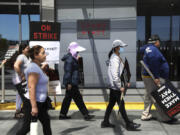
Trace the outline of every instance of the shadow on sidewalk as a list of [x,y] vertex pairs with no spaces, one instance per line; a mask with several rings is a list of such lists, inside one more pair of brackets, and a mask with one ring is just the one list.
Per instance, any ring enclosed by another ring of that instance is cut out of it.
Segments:
[[69,133],[71,133],[84,129],[88,127],[89,126],[84,126],[80,127],[74,128],[69,128],[59,133],[62,135],[72,135]]
[[21,120],[18,120],[16,124],[8,131],[7,135],[15,135],[17,131],[21,128],[23,123],[23,119],[19,119]]

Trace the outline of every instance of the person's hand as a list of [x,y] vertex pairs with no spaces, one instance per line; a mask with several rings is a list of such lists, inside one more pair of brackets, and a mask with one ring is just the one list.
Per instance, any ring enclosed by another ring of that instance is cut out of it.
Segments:
[[20,77],[23,83],[26,79],[25,78],[25,75],[22,73],[21,72]]
[[67,85],[67,90],[71,90],[72,89],[72,85],[70,84]]
[[36,107],[32,107],[31,115],[33,116],[37,116],[38,114],[38,108]]
[[121,92],[124,92],[125,90],[124,86],[123,88],[122,86],[120,89]]
[[2,61],[2,65],[6,63],[7,61],[7,59],[5,59]]
[[22,75],[21,79],[23,83],[25,80],[26,80],[24,75],[23,77]]
[[0,63],[0,68],[5,64],[7,60],[5,60],[7,59],[3,60],[1,64]]
[[130,83],[127,83],[127,87],[130,87]]
[[81,58],[80,54],[79,56],[78,54],[77,59]]
[[154,80],[157,86],[160,86],[160,79],[156,79]]
[[46,63],[44,63],[41,65],[41,69],[44,71],[46,71],[49,67],[50,66]]

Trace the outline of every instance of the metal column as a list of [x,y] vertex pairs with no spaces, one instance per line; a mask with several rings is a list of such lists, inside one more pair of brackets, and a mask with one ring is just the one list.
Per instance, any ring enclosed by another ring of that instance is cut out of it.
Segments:
[[147,15],[149,16],[145,16],[145,41],[149,41],[148,40],[151,35],[151,16]]
[[21,44],[22,40],[22,27],[21,23],[22,25],[21,20],[21,0],[18,0],[19,3],[18,3],[19,17],[19,44]]
[[2,65],[1,70],[1,84],[2,96],[1,103],[4,103],[5,101],[5,84],[4,86],[5,82],[5,80],[4,76],[5,78],[4,73],[4,65]]

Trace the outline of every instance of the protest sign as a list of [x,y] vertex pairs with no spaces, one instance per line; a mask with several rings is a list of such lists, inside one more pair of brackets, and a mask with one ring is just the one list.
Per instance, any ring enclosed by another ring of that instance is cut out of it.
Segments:
[[[47,55],[46,58],[46,62],[51,66],[56,64],[59,63],[60,49],[60,27],[61,29],[60,23],[50,22],[31,22],[30,25],[30,44],[29,42],[30,47],[32,47],[36,45],[40,45],[44,48]],[[45,73],[49,76],[48,91],[50,93],[57,94],[61,94],[61,84],[59,78],[58,68],[49,70]]]
[[[48,87],[48,93],[51,94],[55,95],[56,94],[62,94],[61,89],[61,83],[60,82],[58,68],[56,66],[54,68],[46,67],[44,70],[44,71],[49,78]],[[55,65],[57,65],[56,63]]]
[[31,46],[29,47],[32,47],[36,45],[40,45],[44,48],[46,53],[47,53],[46,61],[49,63],[59,63],[60,46],[60,42],[58,41],[30,41],[29,45]]
[[152,92],[151,95],[153,96],[157,103],[169,117],[173,117],[174,116],[180,112],[180,94],[172,84],[168,81],[165,81],[167,82],[158,89]]
[[131,77],[130,69],[129,64],[127,59],[125,57],[124,67],[121,75],[121,79],[124,85],[125,89],[124,95],[125,93],[126,95],[127,86],[130,81]]
[[48,22],[41,22],[33,21],[31,22],[30,23],[30,41],[60,41],[60,23]]

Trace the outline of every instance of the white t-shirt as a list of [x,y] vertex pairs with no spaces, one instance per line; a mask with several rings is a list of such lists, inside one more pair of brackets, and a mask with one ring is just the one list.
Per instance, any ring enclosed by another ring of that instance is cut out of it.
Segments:
[[[48,83],[48,78],[47,76],[37,64],[33,62],[31,62],[25,70],[25,77],[27,81],[27,83],[28,83],[28,75],[31,73],[35,73],[39,74],[39,79],[36,86],[36,101],[40,102],[44,102],[45,101],[47,97],[47,93],[48,89],[47,87]],[[27,93],[26,91],[25,97],[29,99],[29,93],[28,84],[27,84],[26,89],[27,87]]]
[[[24,73],[24,71],[27,67],[30,62],[28,58],[23,54],[21,54],[17,57],[16,61],[21,61],[22,63],[20,66],[21,71]],[[19,76],[17,72],[16,72],[13,74],[12,81],[14,85],[18,84],[22,81],[20,76]]]

